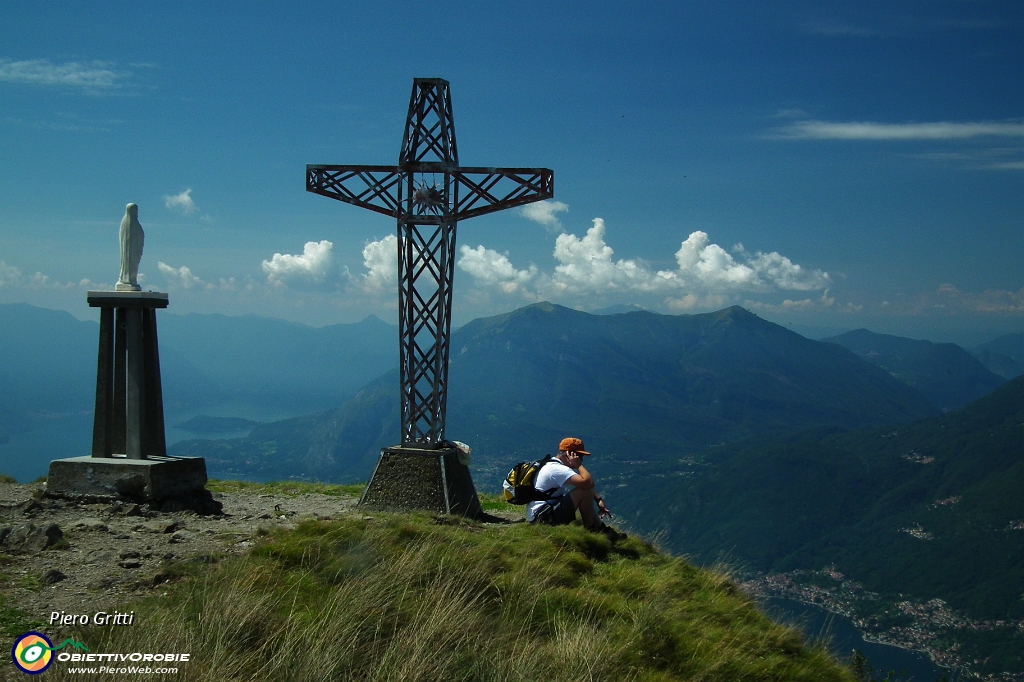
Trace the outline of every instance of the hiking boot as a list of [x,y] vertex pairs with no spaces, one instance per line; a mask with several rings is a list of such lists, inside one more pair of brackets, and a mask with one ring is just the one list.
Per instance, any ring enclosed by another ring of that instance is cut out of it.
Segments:
[[602,526],[594,531],[605,535],[612,543],[627,539],[628,537],[627,533],[620,532],[604,523]]

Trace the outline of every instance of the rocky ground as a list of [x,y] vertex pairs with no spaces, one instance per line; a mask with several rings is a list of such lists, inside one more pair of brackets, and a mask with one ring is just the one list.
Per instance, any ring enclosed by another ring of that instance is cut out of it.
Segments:
[[210,562],[226,555],[243,553],[253,546],[257,533],[275,526],[289,526],[307,518],[328,519],[355,512],[356,497],[307,494],[292,496],[245,492],[215,493],[215,498],[223,504],[223,514],[202,516],[188,510],[168,513],[151,510],[148,506],[122,503],[84,504],[44,497],[40,484],[25,485],[0,483],[0,591],[4,607],[22,610],[35,619],[48,623],[52,612],[79,614],[124,611],[127,603],[151,592],[173,576],[174,563],[191,561]]

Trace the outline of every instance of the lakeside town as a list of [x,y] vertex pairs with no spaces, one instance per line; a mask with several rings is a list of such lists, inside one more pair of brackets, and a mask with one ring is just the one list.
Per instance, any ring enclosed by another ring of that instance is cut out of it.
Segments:
[[896,646],[925,653],[937,665],[953,670],[963,677],[991,682],[1024,682],[1024,672],[978,673],[987,660],[974,657],[962,641],[962,634],[1015,628],[1024,633],[1024,621],[984,620],[973,619],[948,606],[942,599],[932,599],[924,603],[903,599],[896,601],[883,599],[879,594],[868,591],[832,566],[820,571],[803,570],[762,576],[741,582],[740,589],[759,601],[773,597],[786,598],[823,609],[850,619],[867,641]]

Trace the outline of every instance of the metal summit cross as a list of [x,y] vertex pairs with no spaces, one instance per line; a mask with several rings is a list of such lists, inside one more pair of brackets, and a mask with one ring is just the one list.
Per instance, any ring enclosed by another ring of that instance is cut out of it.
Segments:
[[[384,449],[360,504],[389,509],[425,508],[476,516],[480,509],[465,460],[445,437],[449,344],[457,221],[553,197],[553,171],[540,168],[459,167],[449,83],[437,78],[414,80],[398,166],[336,165],[307,165],[306,190],[397,218],[398,255],[401,445]],[[436,490],[422,490],[426,479],[436,479]]]

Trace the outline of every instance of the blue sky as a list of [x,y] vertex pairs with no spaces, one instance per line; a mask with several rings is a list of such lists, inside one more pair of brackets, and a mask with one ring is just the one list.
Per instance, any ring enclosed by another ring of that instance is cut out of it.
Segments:
[[84,291],[112,286],[118,274],[117,228],[127,202],[136,202],[145,232],[144,287],[170,292],[172,312],[257,313],[318,325],[396,315],[392,220],[304,192],[306,163],[395,164],[413,77],[442,77],[450,80],[462,164],[543,167],[555,170],[555,203],[478,218],[459,225],[455,323],[544,299],[585,310],[632,302],[663,313],[704,312],[737,303],[779,323],[878,331],[973,344],[1024,324],[1024,4],[978,0],[841,3],[450,3],[38,3],[7,0],[0,8],[0,302],[27,302],[91,318]]

